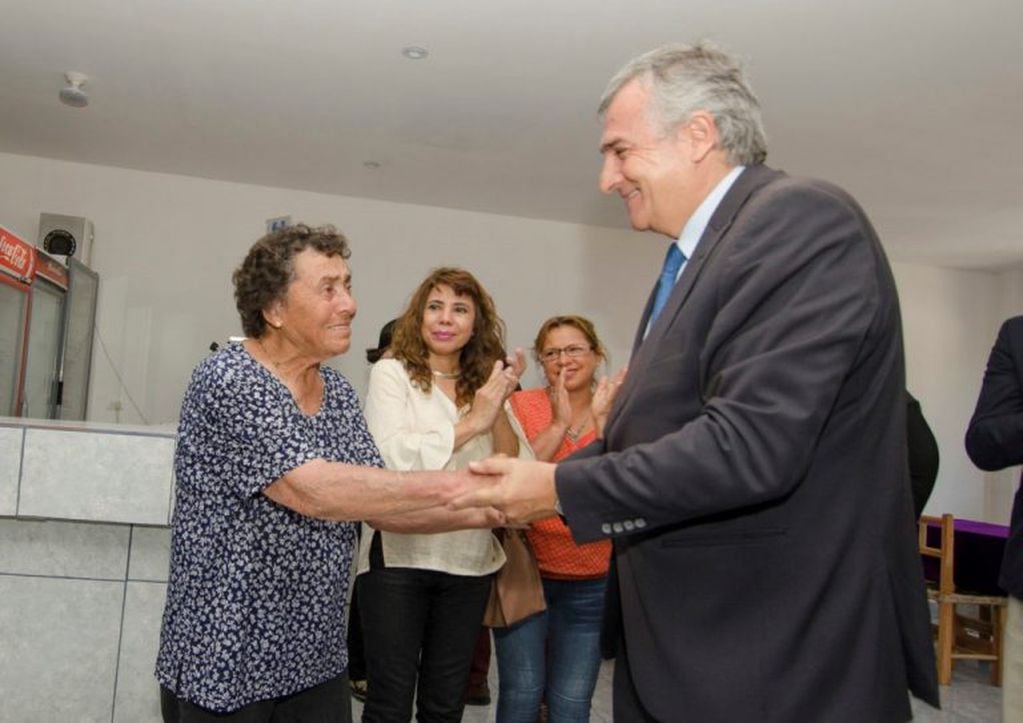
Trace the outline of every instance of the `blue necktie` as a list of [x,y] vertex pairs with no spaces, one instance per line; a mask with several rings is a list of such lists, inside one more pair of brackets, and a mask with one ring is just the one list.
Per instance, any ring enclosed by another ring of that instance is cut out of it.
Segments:
[[649,320],[649,327],[653,325],[666,303],[675,283],[679,271],[686,259],[685,255],[680,249],[676,243],[672,243],[667,252],[659,280],[655,297]]

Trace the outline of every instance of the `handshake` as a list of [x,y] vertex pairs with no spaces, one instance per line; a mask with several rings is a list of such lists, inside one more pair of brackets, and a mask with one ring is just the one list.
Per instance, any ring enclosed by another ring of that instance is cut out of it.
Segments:
[[555,464],[551,463],[496,456],[485,460],[471,463],[468,471],[458,476],[454,495],[447,507],[453,511],[476,509],[485,510],[493,526],[517,525],[556,515],[557,495],[554,482]]
[[[497,526],[520,525],[558,514],[558,500],[555,484],[555,463],[497,455],[481,461],[471,462],[468,469],[456,474],[456,488],[446,506],[451,512],[460,513],[474,511],[483,517],[479,526]],[[623,368],[613,376],[600,379],[593,392],[590,408],[594,430],[598,439],[603,437],[604,428],[617,394],[625,379],[627,369]],[[495,386],[504,383],[505,394],[509,393],[513,382],[517,382],[525,363],[521,350],[517,350],[516,357],[509,357],[506,365],[496,363],[490,382]],[[571,406],[563,371],[550,391],[553,416],[568,428],[572,420]]]
[[[491,527],[524,524],[558,514],[558,500],[555,484],[555,463],[497,455],[484,460],[470,463],[468,469],[455,473],[454,489],[447,498],[446,509],[473,525]],[[504,362],[496,362],[490,379],[477,393],[469,418],[477,412],[486,417],[486,428],[493,427],[502,405],[517,383],[525,366],[525,360],[521,349]],[[628,370],[624,368],[612,376],[601,378],[594,388],[589,410],[596,437],[601,438],[616,396],[625,379]],[[571,426],[572,410],[563,370],[549,391],[553,415],[563,430]]]

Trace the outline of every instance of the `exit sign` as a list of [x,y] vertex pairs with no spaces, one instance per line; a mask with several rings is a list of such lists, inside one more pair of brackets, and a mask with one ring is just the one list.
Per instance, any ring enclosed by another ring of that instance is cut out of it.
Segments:
[[289,214],[285,216],[282,216],[268,219],[266,222],[266,229],[268,233],[279,231],[291,225],[291,218]]

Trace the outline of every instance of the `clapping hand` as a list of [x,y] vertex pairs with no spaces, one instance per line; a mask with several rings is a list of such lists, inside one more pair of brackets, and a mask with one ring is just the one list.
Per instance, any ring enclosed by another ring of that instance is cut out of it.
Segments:
[[571,427],[573,412],[569,395],[565,383],[565,369],[561,368],[553,386],[549,390],[549,399],[552,409],[553,423],[563,429],[567,429]]
[[506,357],[503,371],[508,385],[507,396],[514,392],[519,383],[522,375],[525,371],[527,364],[525,353],[521,348],[516,348],[514,354]]
[[615,399],[627,373],[627,367],[623,367],[610,379],[606,376],[601,378],[594,392],[591,402],[591,413],[597,438],[603,438],[604,428]]
[[503,362],[495,361],[490,375],[485,383],[476,390],[469,415],[478,423],[479,430],[489,430],[493,425],[497,415],[509,393],[510,379]]
[[526,362],[524,352],[518,348],[514,356],[509,356],[506,361],[495,361],[490,375],[485,383],[475,392],[470,414],[475,421],[479,432],[491,429],[508,396],[514,391],[525,368]]

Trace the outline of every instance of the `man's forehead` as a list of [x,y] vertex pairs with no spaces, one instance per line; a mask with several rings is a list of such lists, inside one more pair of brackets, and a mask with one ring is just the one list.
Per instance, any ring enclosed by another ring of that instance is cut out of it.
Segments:
[[627,127],[631,126],[638,116],[646,118],[646,105],[649,92],[647,85],[641,78],[634,78],[623,85],[614,96],[604,113],[600,147],[602,153],[622,139],[623,134]]
[[610,110],[604,115],[602,125],[600,140],[600,152],[605,152],[615,144],[621,140],[622,135],[620,125],[620,121],[616,116],[612,116]]

